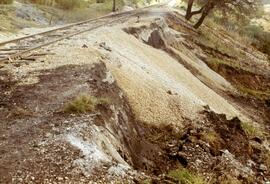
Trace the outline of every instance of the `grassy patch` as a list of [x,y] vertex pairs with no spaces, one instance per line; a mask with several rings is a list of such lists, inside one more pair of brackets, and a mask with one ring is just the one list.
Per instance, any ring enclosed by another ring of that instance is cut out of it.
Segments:
[[241,28],[240,33],[245,36],[248,36],[252,42],[252,45],[256,47],[257,49],[266,54],[270,57],[270,33],[266,31],[264,31],[263,27],[262,27],[255,25],[248,25],[246,26]]
[[141,181],[140,184],[152,184],[152,183],[151,179],[148,179]]
[[95,101],[95,105],[105,105],[106,106],[111,104],[111,100],[108,98],[100,97],[102,98],[96,98]]
[[233,63],[230,61],[224,60],[217,58],[212,57],[208,57],[207,62],[215,71],[218,71],[218,68],[220,65],[224,65],[229,66],[233,68],[235,68],[242,69],[239,63],[237,62]]
[[214,34],[214,32],[208,30],[204,30],[200,36],[196,38],[196,41],[201,45],[203,45],[212,49],[218,51],[223,54],[225,54],[231,57],[237,57],[235,58],[245,57],[245,55],[238,49],[234,47],[236,46],[232,44],[234,43],[224,41],[224,38],[220,35]]
[[13,3],[13,0],[0,0],[0,4],[9,4]]
[[169,176],[173,178],[177,181],[182,184],[206,184],[205,179],[201,176],[190,171],[186,169],[184,169],[180,168],[182,169],[177,169],[169,172],[168,175]]
[[92,112],[95,110],[96,106],[100,105],[104,105],[106,106],[110,104],[110,100],[106,98],[99,98],[91,96],[85,95],[81,95],[77,97],[70,102],[66,104],[64,108],[64,112],[71,113],[81,113]]
[[250,137],[262,137],[264,136],[264,132],[257,127],[256,127],[250,122],[242,122],[241,125],[242,128],[246,134]]
[[246,87],[240,86],[237,87],[238,89],[241,93],[250,95],[258,99],[263,100],[270,99],[270,91],[263,91],[252,89]]
[[79,8],[87,5],[86,1],[80,0],[28,0],[32,3],[44,5],[51,6],[55,6],[55,5],[63,9],[68,10],[76,8]]

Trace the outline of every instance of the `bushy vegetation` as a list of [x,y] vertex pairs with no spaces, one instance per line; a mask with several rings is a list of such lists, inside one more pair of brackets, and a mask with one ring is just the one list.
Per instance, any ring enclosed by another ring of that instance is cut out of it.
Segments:
[[9,4],[13,3],[13,0],[0,0],[0,4]]
[[240,30],[240,33],[249,37],[250,37],[252,42],[252,45],[262,52],[270,56],[270,32],[264,31],[262,27],[255,25],[249,25],[244,27]]
[[[253,19],[249,18],[243,19],[238,19],[234,17],[236,16],[225,16],[227,17],[222,16],[219,12],[217,12],[212,15],[212,19],[211,20],[216,24],[220,25],[228,31],[232,36],[236,37],[242,41],[245,40],[245,43],[249,43],[260,51],[266,54],[270,57],[270,32],[265,31],[261,26],[253,24],[251,21]],[[259,17],[262,15],[261,11],[253,13],[257,16],[254,17]],[[215,26],[213,24],[211,27]],[[208,21],[208,23],[210,22],[212,21]]]
[[110,100],[106,98],[99,98],[91,96],[85,95],[81,95],[77,97],[70,102],[66,104],[64,108],[64,112],[71,113],[82,113],[91,112],[95,110],[96,106],[100,105],[104,105],[106,106],[110,104]]
[[180,168],[182,169],[178,169],[171,171],[170,171],[168,175],[173,178],[181,184],[206,184],[206,183],[203,177],[188,170],[183,168],[184,169]]

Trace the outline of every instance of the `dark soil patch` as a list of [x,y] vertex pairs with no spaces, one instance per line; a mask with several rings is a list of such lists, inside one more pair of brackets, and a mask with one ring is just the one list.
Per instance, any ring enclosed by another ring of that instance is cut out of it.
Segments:
[[249,72],[242,69],[223,64],[218,64],[218,66],[213,68],[211,64],[208,65],[215,71],[220,74],[229,81],[233,84],[237,86],[242,86],[250,89],[264,91],[270,90],[270,77],[267,77],[262,75]]
[[[205,112],[207,123],[209,123],[209,129],[211,126],[221,139],[220,140],[220,147],[223,149],[227,149],[237,157],[243,157],[245,161],[245,159],[249,158],[252,153],[250,149],[249,148],[249,143],[248,138],[241,126],[241,122],[237,117],[232,119],[233,120],[227,120],[226,116],[222,114],[217,114],[211,111],[207,111]],[[231,143],[233,142],[234,144]]]

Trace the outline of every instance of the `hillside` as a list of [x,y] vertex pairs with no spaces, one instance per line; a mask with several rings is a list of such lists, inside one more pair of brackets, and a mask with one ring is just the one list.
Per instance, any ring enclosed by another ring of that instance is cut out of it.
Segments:
[[235,184],[241,183],[260,184],[268,184],[270,180],[270,67],[269,56],[259,51],[241,36],[227,30],[212,21],[208,21],[198,29],[194,29],[189,22],[184,19],[183,9],[160,6],[156,6],[139,10],[136,15],[111,23],[33,51],[32,55],[39,54],[34,60],[20,59],[6,61],[0,64],[0,120],[0,183],[133,183],[146,184],[150,183]]

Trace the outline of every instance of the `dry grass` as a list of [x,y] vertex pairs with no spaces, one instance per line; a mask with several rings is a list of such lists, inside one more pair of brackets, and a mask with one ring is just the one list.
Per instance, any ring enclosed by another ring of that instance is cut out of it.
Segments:
[[252,137],[264,137],[265,133],[258,127],[255,127],[252,122],[242,122],[241,125],[242,128],[247,135],[247,136]]
[[91,96],[85,95],[81,95],[77,97],[70,102],[66,104],[64,108],[64,112],[69,113],[81,113],[92,112],[95,110],[96,106],[101,105],[107,106],[111,103],[109,99],[105,98],[99,98]]
[[225,54],[231,57],[242,58],[242,57],[244,58],[245,57],[244,53],[239,50],[241,49],[235,48],[234,42],[233,44],[231,41],[225,39],[221,30],[213,30],[209,28],[207,28],[202,30],[201,29],[201,34],[200,36],[196,38],[196,41],[202,45],[206,45],[205,46],[217,51],[218,51],[223,54]]
[[218,134],[214,131],[210,131],[208,132],[203,132],[201,136],[201,139],[209,144],[212,152],[217,155],[222,147],[223,141],[219,135],[220,134]]
[[239,62],[233,62],[228,60],[224,60],[217,58],[212,57],[208,57],[207,60],[207,62],[211,67],[212,68],[216,71],[218,71],[218,67],[221,65],[224,65],[229,66],[233,68],[235,68],[242,69],[242,68]]
[[252,89],[245,87],[241,86],[236,87],[238,88],[238,89],[241,93],[250,95],[256,98],[261,100],[265,100],[270,98],[270,91],[263,91]]
[[184,169],[180,168],[182,169],[177,169],[169,172],[168,176],[173,178],[177,181],[179,182],[177,183],[186,184],[206,184],[205,179],[204,180],[203,176],[196,174],[188,170],[183,168]]
[[215,132],[213,131],[209,131],[211,132],[205,132],[202,134],[202,138],[201,139],[205,141],[211,145],[212,146],[214,145],[218,147],[220,146],[221,139],[219,135]]
[[85,1],[81,0],[30,0],[31,3],[39,4],[43,5],[52,6],[57,6],[63,9],[68,10],[76,8],[79,8],[85,6],[87,3]]
[[13,3],[13,0],[0,0],[0,4],[9,4]]
[[19,107],[15,107],[15,108],[12,113],[12,116],[16,117],[20,117],[33,116],[34,115],[33,112],[30,111],[30,110],[23,108]]

